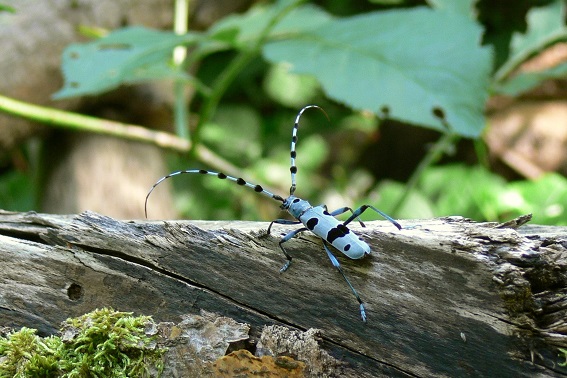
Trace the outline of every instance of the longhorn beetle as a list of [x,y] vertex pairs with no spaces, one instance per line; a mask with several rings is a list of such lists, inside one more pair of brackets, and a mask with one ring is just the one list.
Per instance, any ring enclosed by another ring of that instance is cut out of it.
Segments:
[[[220,179],[226,179],[235,182],[239,185],[251,188],[255,191],[282,203],[280,207],[293,216],[297,220],[278,219],[271,222],[266,233],[270,234],[273,223],[282,224],[300,224],[304,226],[285,235],[279,242],[279,246],[288,260],[279,271],[284,273],[292,263],[292,258],[282,244],[302,232],[309,230],[321,238],[323,242],[323,246],[332,264],[340,273],[350,288],[360,305],[361,320],[366,321],[366,313],[364,305],[360,297],[344,273],[338,261],[329,248],[330,244],[351,259],[359,259],[370,253],[370,246],[348,229],[347,225],[355,219],[365,228],[364,224],[359,217],[366,209],[372,209],[401,230],[401,225],[385,213],[370,205],[364,205],[353,211],[350,207],[345,207],[329,212],[325,204],[313,207],[310,203],[295,196],[297,167],[295,162],[296,156],[297,133],[301,116],[306,109],[317,108],[327,116],[323,109],[315,105],[308,105],[301,109],[296,117],[292,133],[291,150],[290,154],[291,158],[291,181],[290,194],[287,199],[266,190],[260,185],[250,183],[241,178],[234,177],[221,173],[200,169],[196,169],[177,171],[161,178],[152,186],[146,197],[145,204],[145,213],[147,218],[147,204],[150,194],[160,183],[169,178],[180,174],[193,173],[215,176]],[[334,217],[349,211],[353,214],[343,223]]]

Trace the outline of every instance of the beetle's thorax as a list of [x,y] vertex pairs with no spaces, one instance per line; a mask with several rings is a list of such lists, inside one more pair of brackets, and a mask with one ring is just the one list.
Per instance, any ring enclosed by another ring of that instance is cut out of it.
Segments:
[[288,196],[285,200],[281,206],[281,208],[285,210],[295,218],[297,219],[308,210],[312,208],[311,204],[307,201],[299,198],[293,195]]

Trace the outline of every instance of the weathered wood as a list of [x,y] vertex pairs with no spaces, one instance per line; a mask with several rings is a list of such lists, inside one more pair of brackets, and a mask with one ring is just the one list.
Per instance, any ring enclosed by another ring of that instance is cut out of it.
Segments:
[[373,255],[357,261],[338,256],[345,271],[367,306],[368,324],[360,321],[357,302],[337,271],[332,267],[318,239],[306,233],[287,244],[294,259],[290,269],[282,275],[278,270],[286,260],[278,247],[278,233],[293,229],[277,225],[272,236],[265,236],[267,224],[255,222],[119,221],[87,211],[75,217],[28,213],[24,214],[1,212],[0,217],[0,288],[0,326],[35,327],[46,333],[53,332],[61,320],[104,306],[151,315],[158,321],[178,321],[181,314],[198,312],[202,309],[249,323],[257,334],[262,325],[279,324],[302,330],[320,328],[323,345],[333,356],[349,363],[358,376],[559,376],[567,374],[567,368],[559,365],[565,359],[558,356],[558,348],[567,348],[567,229],[558,227],[526,226],[515,230],[518,224],[475,223],[459,217],[401,221],[404,228],[400,232],[387,222],[368,222],[367,229],[352,226],[371,245]]

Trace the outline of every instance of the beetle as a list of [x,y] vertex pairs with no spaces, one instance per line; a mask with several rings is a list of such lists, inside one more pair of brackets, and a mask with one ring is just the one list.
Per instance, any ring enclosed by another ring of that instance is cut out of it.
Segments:
[[[341,274],[359,303],[360,315],[363,321],[367,320],[366,312],[363,302],[354,287],[344,273],[338,261],[330,249],[329,244],[351,259],[358,259],[362,258],[371,252],[368,244],[346,226],[355,219],[364,227],[364,223],[360,220],[359,216],[368,209],[375,211],[391,223],[398,229],[402,229],[401,225],[394,219],[372,205],[364,205],[354,210],[346,206],[330,212],[325,205],[312,206],[309,202],[294,195],[296,188],[296,175],[298,170],[296,164],[296,147],[298,139],[297,135],[300,119],[305,110],[312,108],[316,108],[320,110],[327,116],[323,109],[316,105],[309,105],[302,108],[297,115],[294,124],[290,151],[291,161],[290,171],[291,175],[291,184],[289,197],[284,198],[265,189],[261,185],[250,183],[243,179],[217,172],[201,169],[193,169],[177,171],[160,178],[150,189],[145,199],[145,213],[147,218],[147,202],[154,189],[162,182],[171,177],[182,174],[198,174],[215,176],[220,179],[232,181],[239,185],[248,187],[259,193],[281,202],[281,209],[286,211],[296,220],[282,219],[276,219],[269,224],[267,231],[268,236],[274,224],[302,224],[302,227],[286,234],[279,242],[279,246],[288,260],[279,271],[283,273],[289,268],[293,258],[282,245],[303,231],[310,231],[322,239],[323,246],[332,264]],[[335,216],[351,211],[351,216],[345,221],[339,221]]]

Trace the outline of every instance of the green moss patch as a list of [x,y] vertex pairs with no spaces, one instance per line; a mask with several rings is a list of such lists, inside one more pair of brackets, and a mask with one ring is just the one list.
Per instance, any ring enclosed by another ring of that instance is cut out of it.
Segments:
[[131,312],[119,312],[106,308],[89,313],[77,318],[70,318],[62,323],[60,335],[42,338],[36,334],[36,330],[23,327],[20,331],[10,333],[5,337],[0,337],[0,378],[9,377],[62,377],[69,378],[112,377],[149,377],[159,375],[163,368],[162,357],[166,350],[157,346],[157,328],[150,316],[133,317]]

